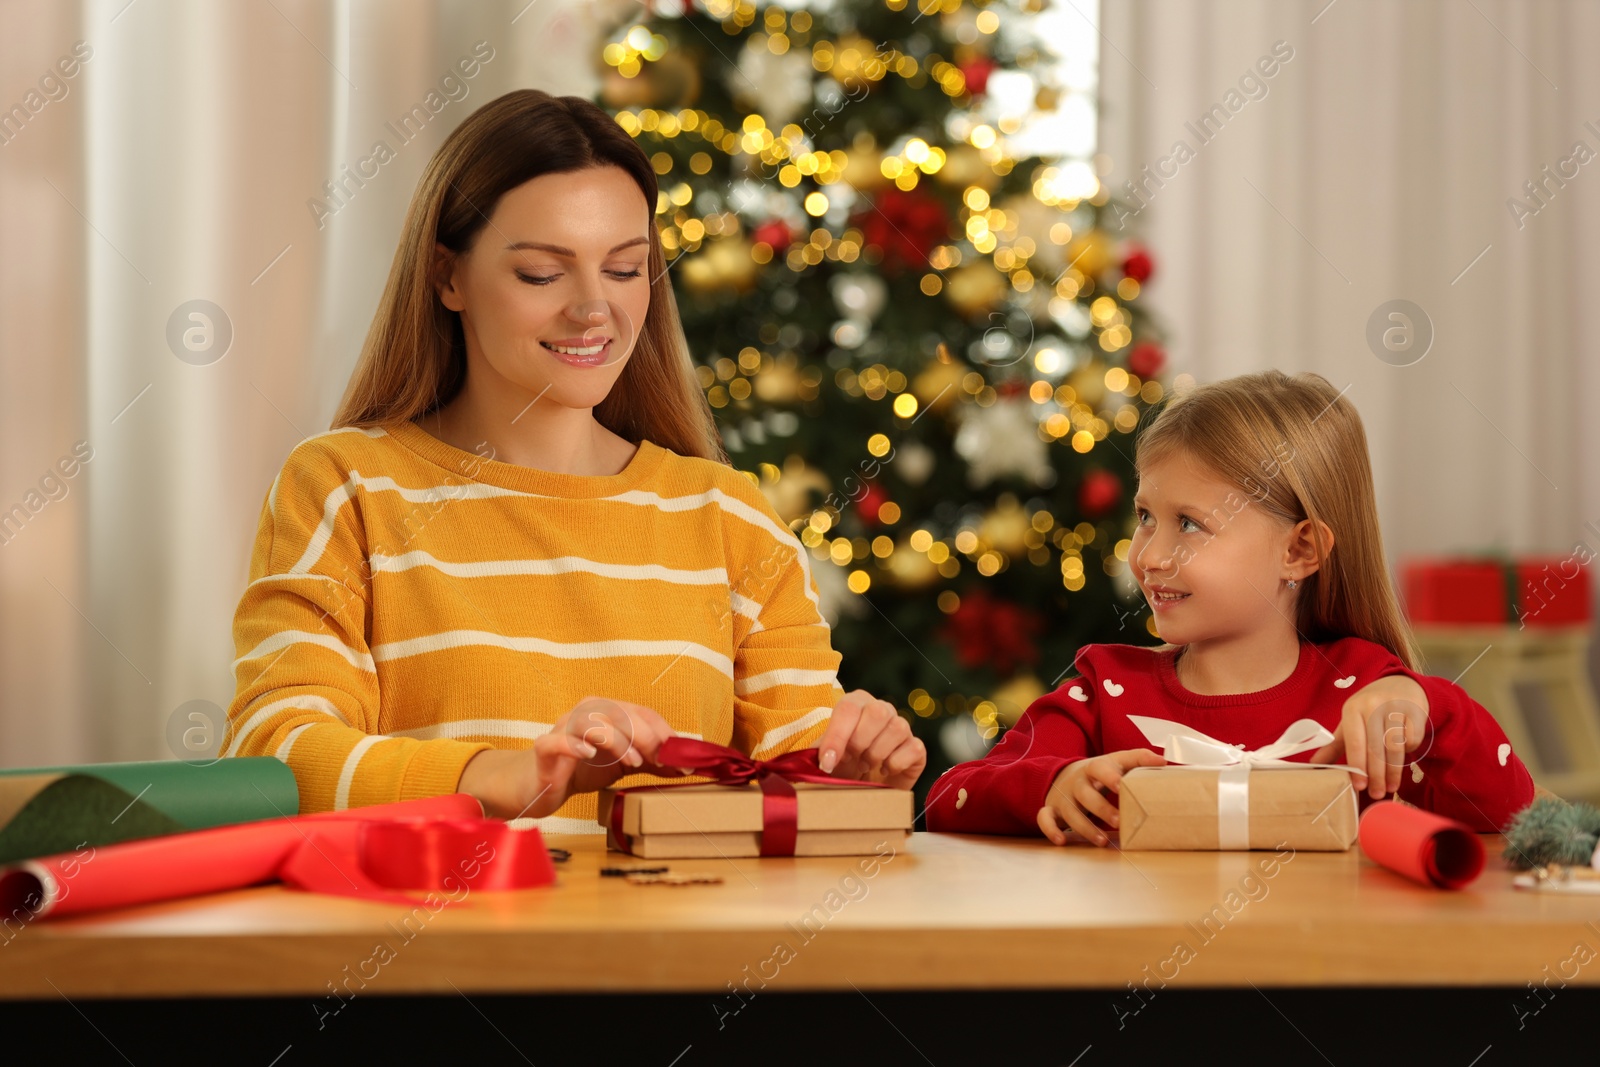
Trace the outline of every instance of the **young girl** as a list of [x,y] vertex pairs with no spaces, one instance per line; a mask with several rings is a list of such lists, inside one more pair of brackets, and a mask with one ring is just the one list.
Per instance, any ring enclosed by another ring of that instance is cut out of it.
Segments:
[[1128,715],[1153,716],[1187,724],[1219,740],[1253,749],[1271,743],[1296,719],[1311,717],[1335,735],[1333,743],[1298,759],[1349,764],[1363,803],[1390,794],[1490,833],[1533,798],[1533,782],[1492,716],[1451,681],[1421,674],[1384,562],[1364,431],[1355,409],[1321,376],[1270,371],[1205,385],[1171,401],[1138,440],[1136,526],[1127,561],[1166,644],[1154,648],[1123,644],[1085,645],[1074,658],[1078,674],[1035,702],[985,758],[954,767],[932,787],[927,819],[930,830],[1044,835],[1055,844],[1067,843],[1068,831],[1101,846],[1118,824],[1116,793],[1128,769],[1165,763]]
[[224,753],[278,756],[296,772],[302,813],[466,791],[498,817],[534,816],[558,832],[598,832],[593,791],[639,773],[676,774],[654,761],[660,742],[676,733],[732,745],[757,758],[816,745],[823,770],[909,789],[925,764],[924,750],[891,704],[842,689],[806,552],[752,482],[728,465],[686,347],[656,226],[657,178],[646,155],[609,115],[585,100],[522,89],[486,104],[449,135],[427,166],[411,205],[383,297],[332,430],[296,447],[265,498],[248,583],[235,616],[237,685]]

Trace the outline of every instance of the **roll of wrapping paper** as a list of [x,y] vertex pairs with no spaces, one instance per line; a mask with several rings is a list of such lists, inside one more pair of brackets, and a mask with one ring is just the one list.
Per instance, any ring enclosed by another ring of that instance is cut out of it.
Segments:
[[[458,794],[199,831],[78,851],[28,861],[0,870],[0,916],[25,921],[192,896],[275,881],[290,860],[300,854],[292,884],[327,892],[404,899],[387,893],[376,877],[366,881],[348,857],[358,854],[361,824],[393,820],[470,820],[484,824],[484,838],[502,831],[522,835],[521,848],[544,852],[542,840],[534,831],[510,831],[502,821],[482,819],[482,806],[473,796]],[[518,869],[529,879],[547,874],[547,883],[555,878],[546,852],[543,867],[522,857]],[[320,874],[312,857],[321,854],[333,857]]]
[[1362,815],[1359,825],[1359,841],[1362,852],[1375,862],[1410,879],[1440,888],[1459,889],[1472,881],[1481,873],[1485,860],[1484,848],[1477,835],[1462,823],[1395,801],[1380,801],[1370,805]]
[[156,761],[0,770],[0,864],[77,849],[298,814],[298,789],[291,769],[275,757],[240,757],[207,762]]

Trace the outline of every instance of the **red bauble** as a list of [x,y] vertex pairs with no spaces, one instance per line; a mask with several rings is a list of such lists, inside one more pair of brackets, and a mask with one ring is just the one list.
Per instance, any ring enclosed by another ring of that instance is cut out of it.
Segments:
[[752,241],[768,244],[776,252],[782,252],[787,249],[794,239],[794,234],[786,222],[781,219],[774,218],[760,224],[751,231]]
[[1133,245],[1124,261],[1122,267],[1124,275],[1141,284],[1145,283],[1153,273],[1154,266],[1152,258],[1142,246]]
[[958,660],[967,668],[991,667],[1002,677],[1009,676],[1019,667],[1030,667],[1038,663],[1039,653],[1032,639],[1042,628],[1042,617],[1035,611],[991,596],[981,587],[961,596],[960,603],[941,632],[941,637],[955,649]]
[[1078,500],[1079,509],[1087,519],[1096,520],[1108,514],[1120,504],[1124,491],[1122,480],[1114,473],[1104,470],[1093,470],[1086,475],[1079,487]]
[[931,249],[948,238],[949,219],[945,207],[938,198],[919,189],[907,191],[894,187],[885,190],[851,218],[851,223],[861,230],[867,245],[879,247],[883,254],[881,266],[888,274],[902,268],[920,269],[926,266]]
[[878,514],[879,510],[888,500],[887,494],[876,484],[869,484],[857,502],[860,516],[865,523],[872,526],[880,525]]
[[957,66],[965,80],[967,91],[974,96],[982,95],[986,92],[988,79],[998,65],[989,56],[979,56]]
[[1166,356],[1163,346],[1153,341],[1143,341],[1133,346],[1127,358],[1127,369],[1143,380],[1153,379],[1159,375],[1165,364]]

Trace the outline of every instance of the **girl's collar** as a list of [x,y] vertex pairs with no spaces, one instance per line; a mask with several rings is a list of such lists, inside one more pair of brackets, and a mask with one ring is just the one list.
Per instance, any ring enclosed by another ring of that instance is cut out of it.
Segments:
[[1175,664],[1181,647],[1158,653],[1159,671],[1163,685],[1172,698],[1188,705],[1202,707],[1244,706],[1270,703],[1294,694],[1305,686],[1316,666],[1316,656],[1311,642],[1300,640],[1297,663],[1290,675],[1280,683],[1267,689],[1237,694],[1198,694],[1183,686],[1177,675]]

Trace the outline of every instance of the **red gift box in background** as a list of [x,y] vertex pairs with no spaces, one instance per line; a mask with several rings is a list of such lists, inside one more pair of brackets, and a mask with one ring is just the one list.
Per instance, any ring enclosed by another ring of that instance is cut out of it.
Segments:
[[1573,556],[1561,557],[1530,557],[1510,561],[1492,558],[1420,559],[1407,561],[1401,567],[1401,592],[1409,620],[1414,623],[1456,625],[1524,625],[1534,627],[1564,626],[1587,623],[1591,617],[1590,575],[1586,567]]

